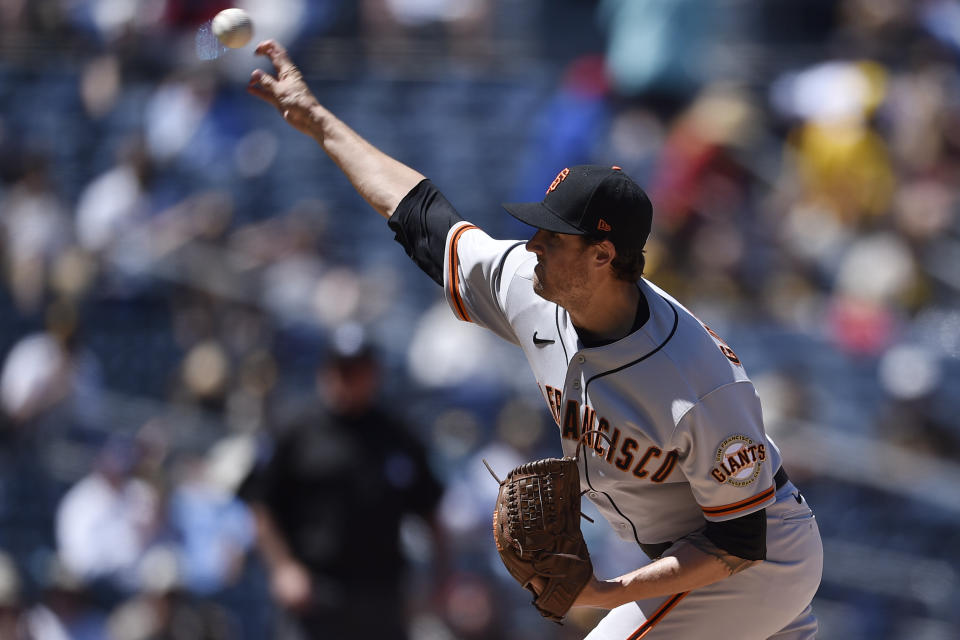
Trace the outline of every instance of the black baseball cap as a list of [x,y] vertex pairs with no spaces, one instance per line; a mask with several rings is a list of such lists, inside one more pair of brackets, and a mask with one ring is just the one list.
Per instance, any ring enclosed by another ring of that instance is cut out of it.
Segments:
[[511,215],[523,222],[537,228],[564,234],[582,235],[598,239],[610,239],[617,247],[642,249],[650,232],[652,223],[652,205],[645,191],[618,167],[598,165],[577,165],[562,170],[548,188],[543,202],[507,203],[502,205]]

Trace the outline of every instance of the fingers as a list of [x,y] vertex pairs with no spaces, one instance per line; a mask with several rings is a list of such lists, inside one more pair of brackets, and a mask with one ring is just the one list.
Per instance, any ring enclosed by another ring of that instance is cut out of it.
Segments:
[[260,43],[254,52],[258,55],[266,55],[277,70],[278,76],[281,80],[299,72],[283,46],[273,40],[267,40]]
[[278,106],[277,100],[272,93],[255,84],[252,81],[247,87],[247,92],[265,101],[274,106]]
[[267,50],[272,48],[281,47],[277,42],[271,39],[267,39],[259,43],[256,48],[254,52],[257,55],[267,55]]
[[251,74],[247,89],[250,93],[275,105],[276,105],[276,90],[277,80],[268,74],[259,69],[255,69]]
[[256,69],[252,71],[250,79],[250,85],[259,85],[267,89],[271,90],[275,89],[277,80],[260,69]]

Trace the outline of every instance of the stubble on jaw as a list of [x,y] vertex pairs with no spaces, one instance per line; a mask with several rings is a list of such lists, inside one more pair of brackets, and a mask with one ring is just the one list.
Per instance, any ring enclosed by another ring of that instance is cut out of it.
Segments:
[[582,273],[577,272],[566,277],[559,277],[556,273],[546,282],[537,271],[543,272],[546,268],[540,262],[535,269],[532,286],[535,294],[568,310],[582,308],[589,302],[590,292],[587,287],[587,277]]

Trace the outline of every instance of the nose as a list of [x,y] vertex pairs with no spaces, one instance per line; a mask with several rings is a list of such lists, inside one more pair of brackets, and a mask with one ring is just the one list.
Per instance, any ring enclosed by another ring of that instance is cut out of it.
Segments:
[[542,255],[543,251],[543,244],[542,242],[544,231],[539,229],[525,244],[525,249],[529,252],[535,253],[538,256]]

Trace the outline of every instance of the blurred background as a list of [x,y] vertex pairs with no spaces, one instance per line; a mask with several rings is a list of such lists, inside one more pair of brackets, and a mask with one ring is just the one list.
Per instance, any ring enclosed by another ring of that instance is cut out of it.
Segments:
[[[50,639],[263,638],[276,636],[280,602],[276,571],[257,550],[260,525],[244,487],[280,448],[289,416],[304,403],[329,410],[327,367],[344,344],[361,345],[380,362],[376,396],[406,431],[438,487],[429,504],[342,511],[324,502],[321,523],[338,522],[345,534],[378,531],[395,543],[405,617],[413,640],[581,638],[596,618],[580,611],[562,628],[542,620],[499,563],[488,529],[496,485],[479,460],[485,456],[501,475],[523,460],[558,453],[554,424],[519,351],[452,317],[439,288],[419,271],[319,148],[245,91],[255,41],[270,36],[285,42],[321,101],[375,145],[432,178],[465,217],[501,239],[530,235],[498,207],[502,201],[538,200],[559,169],[575,163],[616,163],[650,191],[656,210],[645,275],[693,310],[733,347],[759,389],[768,429],[784,451],[787,469],[816,511],[827,556],[816,607],[823,638],[940,640],[960,638],[960,201],[960,0],[245,0],[257,31],[252,45],[227,52],[211,38],[208,21],[229,3],[218,0],[0,0],[0,637]],[[583,526],[600,576],[617,575],[646,561],[601,521]],[[418,454],[392,454],[360,475],[398,491],[410,485]],[[313,580],[341,590],[333,568]],[[327,555],[348,553],[331,542]]]

